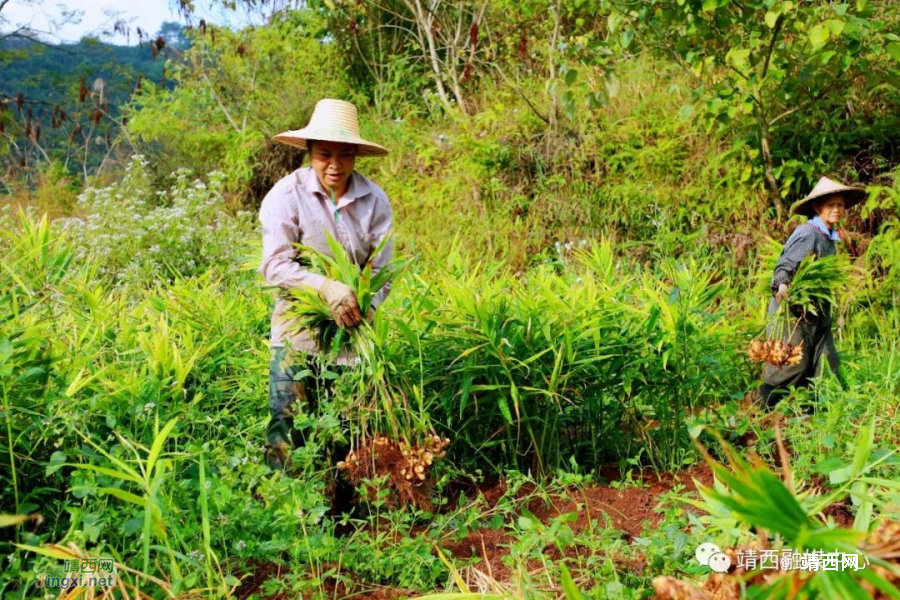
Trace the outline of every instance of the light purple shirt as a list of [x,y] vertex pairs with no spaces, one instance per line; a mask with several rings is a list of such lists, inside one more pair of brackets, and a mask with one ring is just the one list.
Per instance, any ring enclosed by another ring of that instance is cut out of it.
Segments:
[[[392,209],[387,195],[374,183],[355,171],[351,174],[346,191],[335,207],[310,166],[297,170],[277,182],[263,200],[259,214],[263,236],[263,256],[260,271],[267,283],[285,289],[305,285],[319,290],[325,282],[325,277],[307,270],[296,261],[297,251],[293,244],[298,242],[331,256],[325,236],[326,230],[339,242],[358,265],[364,265],[373,251],[392,227]],[[296,351],[315,354],[318,350],[308,331],[301,331],[291,337],[288,333],[293,324],[282,318],[289,301],[279,294],[272,314],[270,346],[284,346],[287,339]],[[393,243],[390,239],[378,256],[372,259],[373,275],[391,260]],[[377,307],[389,293],[389,284],[373,296],[372,306]]]

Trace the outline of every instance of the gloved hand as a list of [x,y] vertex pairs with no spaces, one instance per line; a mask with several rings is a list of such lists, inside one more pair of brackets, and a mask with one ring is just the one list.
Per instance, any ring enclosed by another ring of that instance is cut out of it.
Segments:
[[780,303],[786,300],[789,300],[788,289],[787,284],[780,284],[778,290],[775,295],[776,300]]
[[319,295],[327,302],[337,325],[342,328],[354,327],[361,322],[362,317],[356,296],[352,288],[338,281],[328,279],[319,291]]

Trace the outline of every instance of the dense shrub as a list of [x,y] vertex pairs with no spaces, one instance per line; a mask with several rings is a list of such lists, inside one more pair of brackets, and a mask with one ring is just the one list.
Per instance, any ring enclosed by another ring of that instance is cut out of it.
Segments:
[[167,281],[202,273],[212,268],[219,268],[224,272],[234,269],[245,251],[247,239],[253,231],[253,220],[249,213],[231,214],[223,205],[224,174],[217,172],[210,173],[207,184],[199,179],[192,180],[188,170],[179,170],[171,188],[157,192],[151,188],[146,159],[135,155],[120,181],[106,188],[88,188],[78,197],[78,212],[84,216],[69,218],[58,223],[71,241],[77,260],[95,265],[99,275],[120,283]]

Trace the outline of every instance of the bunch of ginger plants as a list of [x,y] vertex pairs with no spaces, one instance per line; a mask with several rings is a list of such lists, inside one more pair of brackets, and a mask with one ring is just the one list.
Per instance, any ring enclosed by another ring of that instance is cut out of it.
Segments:
[[[849,279],[849,262],[841,255],[828,256],[817,259],[810,254],[799,263],[791,283],[789,300],[781,302],[776,311],[769,317],[764,337],[752,340],[748,349],[748,357],[755,362],[768,363],[777,367],[800,364],[804,350],[802,340],[797,339],[797,333],[801,322],[811,316],[815,317],[835,304],[838,291],[845,287]],[[781,249],[779,244],[771,241],[769,254],[765,262],[765,276],[773,272]]]

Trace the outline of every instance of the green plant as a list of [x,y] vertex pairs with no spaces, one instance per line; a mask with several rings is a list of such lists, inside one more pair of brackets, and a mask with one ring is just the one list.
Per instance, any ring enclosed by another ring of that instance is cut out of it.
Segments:
[[[371,308],[373,296],[393,279],[406,261],[394,260],[380,268],[373,274],[373,260],[387,245],[391,235],[386,235],[372,252],[369,261],[361,267],[351,260],[343,246],[326,231],[325,233],[330,255],[307,246],[299,245],[300,259],[308,262],[311,271],[348,285],[355,293],[362,314],[366,315]],[[327,350],[333,358],[348,346],[359,352],[364,341],[368,323],[349,331],[336,325],[327,302],[315,290],[307,286],[299,286],[289,290],[290,303],[286,315],[296,320],[296,331],[311,331],[319,347]]]
[[[632,39],[657,53],[670,57],[692,71],[703,85],[696,98],[703,102],[709,126],[750,127],[762,168],[760,175],[780,221],[784,210],[781,201],[795,181],[806,182],[820,168],[814,155],[797,169],[796,157],[780,152],[780,138],[797,138],[829,143],[825,132],[802,132],[802,123],[814,122],[824,131],[840,131],[843,120],[837,107],[851,96],[872,92],[876,98],[885,90],[873,82],[896,78],[900,48],[888,32],[896,23],[897,15],[870,2],[832,4],[761,0],[737,3],[721,0],[653,0],[639,9],[611,7],[610,26],[612,33],[620,35],[626,48]],[[834,86],[834,82],[858,79],[867,82],[856,91],[852,85]],[[804,145],[808,153],[814,152],[815,144]]]
[[79,196],[78,207],[85,215],[58,221],[53,224],[70,239],[79,260],[100,263],[99,274],[118,284],[167,280],[199,274],[213,267],[219,267],[225,275],[233,272],[252,232],[248,213],[230,214],[223,205],[224,175],[220,172],[210,173],[208,184],[200,180],[190,180],[188,170],[179,170],[172,185],[168,190],[157,192],[152,189],[148,171],[148,160],[137,154],[132,159],[120,181],[106,188],[88,188]]
[[[871,595],[862,587],[863,582],[891,597],[900,597],[900,591],[886,577],[886,573],[900,574],[898,568],[862,544],[871,514],[867,508],[868,498],[866,481],[890,487],[895,483],[888,480],[874,480],[863,476],[871,449],[871,429],[863,428],[860,433],[862,443],[850,471],[850,475],[842,487],[826,498],[817,498],[814,506],[808,498],[805,502],[795,494],[792,474],[786,461],[783,465],[785,476],[784,482],[763,463],[751,464],[739,456],[723,441],[728,467],[705,455],[717,476],[729,490],[700,488],[701,494],[707,502],[717,503],[731,510],[735,518],[744,525],[757,528],[758,535],[776,535],[784,547],[800,551],[832,551],[858,554],[887,570],[884,574],[870,570],[818,570],[808,574],[796,573],[776,579],[759,590],[767,598],[794,598],[799,580],[802,597],[845,598],[867,598]],[[863,501],[863,508],[857,518],[859,529],[830,528],[814,516],[848,490]],[[782,459],[787,458],[782,446]]]

